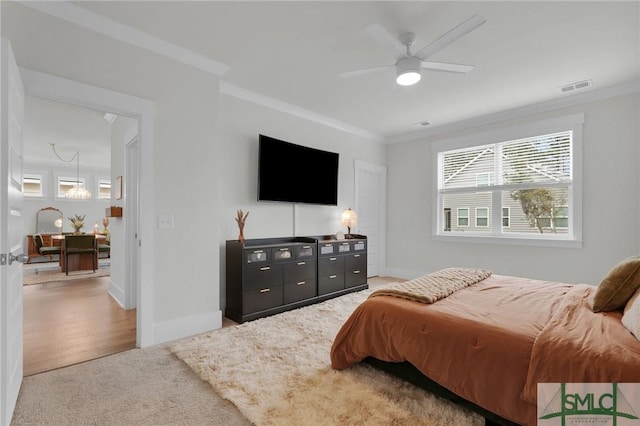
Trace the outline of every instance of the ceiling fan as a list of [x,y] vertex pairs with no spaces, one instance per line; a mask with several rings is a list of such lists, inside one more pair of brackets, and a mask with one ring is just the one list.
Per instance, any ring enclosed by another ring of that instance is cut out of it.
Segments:
[[421,78],[420,69],[459,73],[467,73],[475,67],[466,65],[425,61],[429,57],[486,22],[485,18],[480,15],[476,14],[455,27],[415,53],[410,52],[415,40],[415,34],[410,32],[403,35],[397,39],[391,36],[389,32],[381,25],[377,23],[367,26],[366,31],[374,39],[398,61],[394,64],[341,73],[339,77],[346,78],[368,74],[395,68],[397,73],[396,82],[401,85],[409,86],[418,82]]

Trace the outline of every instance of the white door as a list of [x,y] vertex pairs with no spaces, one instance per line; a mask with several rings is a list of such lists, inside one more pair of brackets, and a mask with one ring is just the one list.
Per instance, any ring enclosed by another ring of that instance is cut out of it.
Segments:
[[355,161],[355,210],[358,216],[357,233],[367,236],[367,255],[368,259],[367,272],[368,277],[384,275],[386,256],[386,167],[367,163],[360,161]]
[[0,47],[0,121],[1,125],[0,148],[0,424],[6,425],[10,424],[22,381],[23,369],[23,312],[22,265],[16,259],[23,261],[23,247],[22,204],[22,159],[23,153],[22,134],[24,91],[9,41],[3,38]]

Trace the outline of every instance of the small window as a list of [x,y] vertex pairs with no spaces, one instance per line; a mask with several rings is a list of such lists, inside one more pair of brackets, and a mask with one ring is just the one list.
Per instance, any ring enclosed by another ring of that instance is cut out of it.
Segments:
[[[66,198],[67,192],[77,187],[78,185],[78,179],[75,177],[57,177],[57,189],[56,198]],[[80,177],[79,182],[80,189],[85,187],[85,179]]]
[[42,175],[23,174],[23,193],[25,197],[43,197],[43,184]]
[[460,227],[468,227],[469,225],[469,209],[467,208],[458,208],[457,211],[457,226]]
[[510,225],[510,208],[508,207],[503,207],[502,210],[502,227],[504,228],[508,228]]
[[494,173],[492,172],[485,172],[481,173],[477,173],[476,176],[476,186],[487,186],[494,185]]
[[100,199],[110,199],[111,197],[111,181],[107,179],[98,179],[97,185],[98,187],[98,192],[97,190],[98,195],[97,198]]
[[488,208],[484,207],[480,207],[476,208],[476,227],[488,227],[489,223],[488,210]]
[[555,207],[553,210],[553,223],[555,228],[569,228],[569,215],[567,206],[563,206],[561,207]]

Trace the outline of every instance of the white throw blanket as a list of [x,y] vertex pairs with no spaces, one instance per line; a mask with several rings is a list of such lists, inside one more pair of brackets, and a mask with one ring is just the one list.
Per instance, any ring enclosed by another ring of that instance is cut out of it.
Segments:
[[418,278],[401,283],[394,283],[374,291],[369,297],[382,296],[392,296],[430,304],[448,296],[456,291],[481,281],[489,277],[493,272],[482,269],[456,268],[444,269]]

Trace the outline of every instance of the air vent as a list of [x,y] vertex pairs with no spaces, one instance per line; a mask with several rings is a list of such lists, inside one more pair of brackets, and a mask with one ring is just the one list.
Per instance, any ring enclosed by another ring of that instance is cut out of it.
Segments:
[[568,92],[575,90],[587,88],[592,86],[592,81],[590,80],[586,80],[582,81],[573,83],[560,87],[560,88],[563,93]]
[[420,127],[425,127],[430,125],[431,123],[427,121],[420,121],[422,122],[418,122],[411,124],[411,126]]

